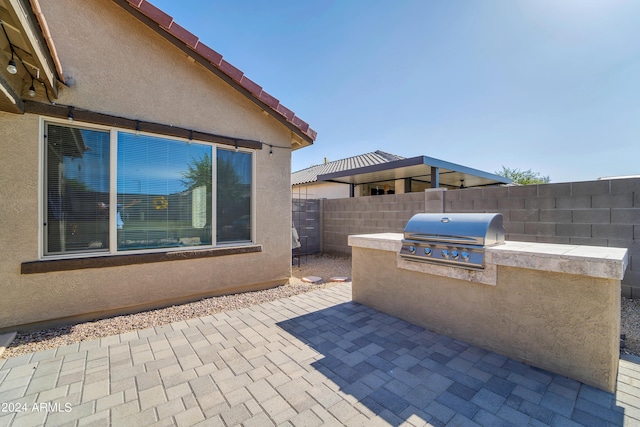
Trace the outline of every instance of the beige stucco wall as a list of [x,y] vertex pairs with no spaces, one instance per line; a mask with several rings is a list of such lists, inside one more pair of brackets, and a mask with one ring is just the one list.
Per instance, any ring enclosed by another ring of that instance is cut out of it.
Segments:
[[346,184],[323,182],[317,182],[309,185],[296,185],[292,187],[292,194],[294,198],[324,199],[323,198],[329,199],[348,198],[350,194],[350,186]]
[[[285,282],[291,274],[290,232],[291,228],[290,151],[282,149],[256,151],[255,243],[263,246],[260,253],[117,267],[24,275],[20,273],[21,262],[38,260],[39,236],[41,232],[38,215],[42,207],[39,151],[42,140],[39,130],[39,117],[31,114],[17,115],[0,112],[0,139],[3,150],[0,171],[0,231],[2,254],[0,261],[0,330],[28,323],[147,305],[164,305],[174,300],[227,292],[245,288],[259,288]],[[291,131],[203,67],[190,60],[186,55],[110,1],[40,0],[66,76],[73,78],[73,86],[62,90],[58,103],[117,116],[166,124],[239,138],[251,139],[279,146],[290,146]]]
[[620,280],[589,277],[577,275],[502,266],[498,266],[497,284],[493,286],[405,270],[397,268],[397,252],[353,247],[353,300],[434,331],[569,377],[611,392],[615,387],[619,349],[620,313]]

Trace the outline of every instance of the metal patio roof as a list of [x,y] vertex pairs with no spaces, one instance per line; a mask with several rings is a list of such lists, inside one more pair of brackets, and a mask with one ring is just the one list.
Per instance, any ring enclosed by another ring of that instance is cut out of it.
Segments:
[[511,184],[510,179],[494,174],[425,156],[418,156],[390,162],[319,175],[317,180],[350,184],[363,184],[409,178],[413,180],[430,183],[432,188],[436,188],[444,186],[457,188],[464,187],[473,187],[504,184]]
[[292,185],[297,185],[301,184],[314,183],[318,180],[319,175],[337,172],[349,171],[366,166],[371,166],[403,159],[403,157],[378,150],[377,151],[334,161],[328,162],[324,164],[317,165],[298,171],[292,172]]

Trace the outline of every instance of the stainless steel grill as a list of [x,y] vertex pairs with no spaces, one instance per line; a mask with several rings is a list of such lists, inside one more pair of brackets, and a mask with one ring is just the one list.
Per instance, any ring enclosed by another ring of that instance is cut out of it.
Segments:
[[502,214],[492,213],[480,213],[434,214],[425,213],[415,215],[406,223],[400,256],[408,260],[427,262],[479,269],[484,269],[485,247],[504,244],[505,238]]

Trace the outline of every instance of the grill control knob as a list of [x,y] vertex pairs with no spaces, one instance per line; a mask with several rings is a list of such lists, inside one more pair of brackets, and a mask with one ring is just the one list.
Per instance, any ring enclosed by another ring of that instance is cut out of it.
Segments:
[[416,250],[414,246],[412,245],[410,246],[408,247],[410,248],[408,248],[411,253],[414,254]]
[[445,258],[449,258],[449,251],[445,249],[443,249],[442,252],[442,257]]
[[431,248],[424,248],[424,252],[426,256],[431,256],[432,252]]
[[451,257],[454,259],[458,259],[459,255],[457,251],[453,250],[451,253]]
[[461,254],[461,256],[462,260],[467,261],[469,260],[469,255],[468,253],[463,251]]

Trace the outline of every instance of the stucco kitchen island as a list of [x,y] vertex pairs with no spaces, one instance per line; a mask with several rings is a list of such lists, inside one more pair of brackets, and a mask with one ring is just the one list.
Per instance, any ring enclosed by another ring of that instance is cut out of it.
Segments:
[[403,236],[400,232],[349,236],[349,244],[352,248],[353,301],[363,304],[423,327],[568,377],[610,392],[615,390],[619,353],[621,281],[628,263],[627,249],[619,248],[515,242],[486,248],[485,269],[468,269],[406,260],[398,256]]

